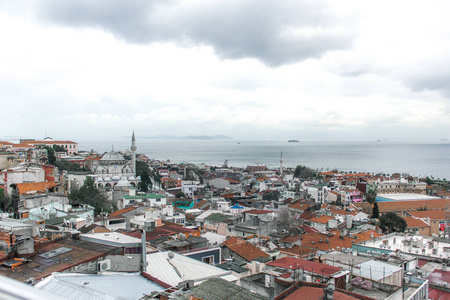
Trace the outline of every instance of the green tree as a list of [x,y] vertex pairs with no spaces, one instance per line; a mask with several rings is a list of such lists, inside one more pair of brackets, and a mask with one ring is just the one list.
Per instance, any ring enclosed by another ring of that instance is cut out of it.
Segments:
[[186,195],[182,192],[180,191],[176,193],[175,197],[178,198],[184,198],[185,196]]
[[55,152],[66,152],[67,154],[67,149],[62,146],[58,145],[53,145],[53,147],[51,148],[53,148]]
[[369,188],[366,193],[366,201],[371,205],[373,205],[375,203],[377,195],[376,189]]
[[373,206],[372,213],[372,217],[370,218],[379,218],[379,208],[377,202],[375,202]]
[[12,207],[12,201],[10,197],[4,196],[4,194],[2,193],[0,193],[0,210],[4,212],[10,211]]
[[317,173],[314,169],[301,165],[297,165],[294,172],[294,177],[301,178],[315,178],[317,177]]
[[102,193],[96,188],[94,183],[94,179],[87,176],[82,187],[71,190],[69,196],[69,200],[71,204],[87,204],[93,206],[95,209],[95,215],[99,215],[101,211],[112,212],[114,208],[113,203],[108,200],[106,194]]
[[150,173],[151,173],[150,169],[147,163],[142,161],[136,161],[136,176],[140,176],[141,178],[141,182],[138,186],[139,190],[143,192],[148,192],[148,186],[151,185]]
[[393,212],[389,212],[379,217],[380,223],[380,227],[384,233],[399,232],[404,232],[407,226],[407,222],[401,217],[395,213]]
[[58,160],[57,160],[54,165],[61,171],[61,170],[74,171],[82,171],[83,169],[76,163],[75,163],[62,159]]
[[49,164],[54,165],[55,165],[56,161],[55,150],[51,147],[47,146],[43,147],[47,150],[47,159]]

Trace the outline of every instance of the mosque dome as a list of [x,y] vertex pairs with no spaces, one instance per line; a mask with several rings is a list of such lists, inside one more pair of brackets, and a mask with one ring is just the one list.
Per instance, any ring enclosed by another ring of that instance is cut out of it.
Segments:
[[103,182],[104,181],[103,178],[99,177],[97,177],[97,181],[99,182]]
[[131,185],[125,177],[122,177],[118,183],[117,182],[116,187],[130,187]]
[[109,177],[107,177],[103,180],[106,182],[110,182],[111,180],[111,178]]
[[101,159],[99,160],[104,161],[122,161],[126,160],[124,158],[121,154],[117,152],[112,151],[103,155]]
[[120,177],[116,175],[115,174],[112,178],[113,181],[119,181],[120,179]]

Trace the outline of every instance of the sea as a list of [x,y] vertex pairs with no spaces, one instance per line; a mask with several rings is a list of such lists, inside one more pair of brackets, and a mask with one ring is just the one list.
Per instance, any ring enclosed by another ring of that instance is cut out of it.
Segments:
[[[308,141],[290,142],[286,140],[238,140],[234,139],[220,140],[164,139],[142,139],[136,138],[137,153],[142,153],[153,159],[175,162],[185,162],[218,166],[222,166],[227,161],[228,166],[239,167],[245,167],[249,165],[264,165],[271,169],[279,167],[282,153],[283,167],[294,167],[298,165],[302,165],[323,171],[331,170],[390,174],[397,173],[423,177],[428,176],[438,179],[450,179],[450,141],[431,142],[359,141],[352,141],[348,142],[340,141]],[[100,153],[111,151],[112,147],[116,151],[126,150],[130,148],[131,139],[118,139],[106,141],[79,140],[79,149],[88,151],[92,149]]]

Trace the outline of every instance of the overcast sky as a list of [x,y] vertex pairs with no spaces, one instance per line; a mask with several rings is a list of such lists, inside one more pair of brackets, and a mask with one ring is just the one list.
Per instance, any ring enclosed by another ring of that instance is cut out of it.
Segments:
[[359,140],[437,140],[450,137],[450,1],[350,1],[184,0],[69,0],[10,1],[0,0],[0,88],[1,122],[0,137],[19,136],[40,139],[46,134],[58,139],[106,139],[131,135],[133,128],[138,136],[171,135],[225,135],[240,139]]

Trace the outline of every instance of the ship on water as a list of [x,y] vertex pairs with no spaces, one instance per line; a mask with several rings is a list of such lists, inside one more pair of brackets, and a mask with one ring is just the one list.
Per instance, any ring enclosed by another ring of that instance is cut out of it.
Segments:
[[292,140],[288,140],[288,142],[293,142],[298,143],[301,141],[294,139],[290,139]]

